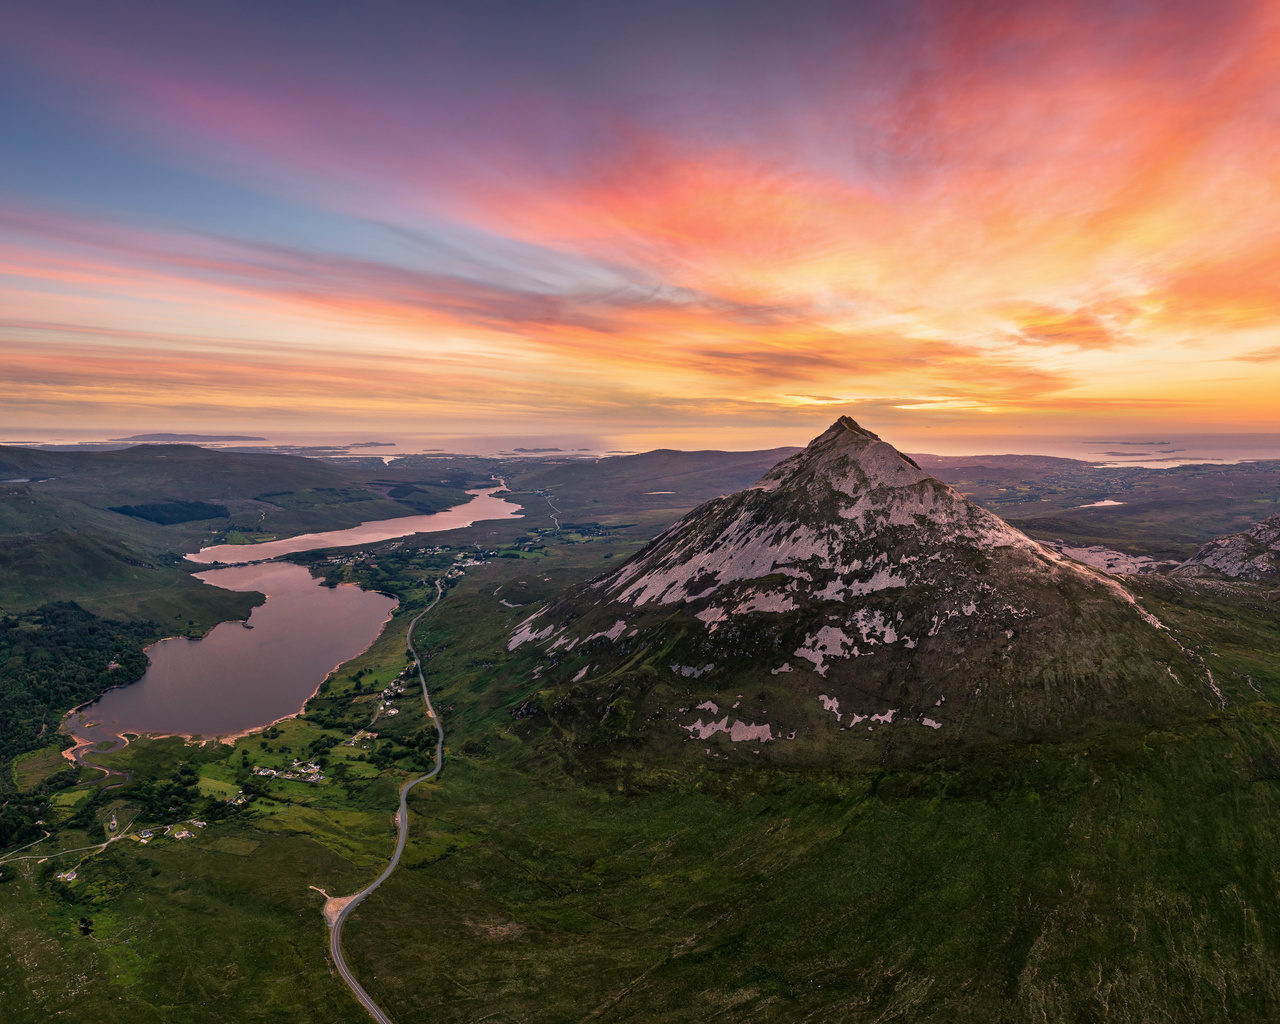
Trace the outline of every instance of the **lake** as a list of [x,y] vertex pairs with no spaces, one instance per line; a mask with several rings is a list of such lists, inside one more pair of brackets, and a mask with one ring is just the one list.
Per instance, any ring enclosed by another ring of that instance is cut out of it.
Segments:
[[470,492],[472,501],[441,513],[365,523],[351,529],[312,534],[256,545],[225,545],[202,549],[192,560],[224,565],[195,574],[198,579],[229,590],[263,592],[267,602],[253,610],[247,622],[221,622],[202,639],[169,638],[149,647],[150,666],[139,681],[110,691],[67,717],[65,729],[81,741],[115,741],[125,733],[214,738],[252,731],[298,713],[333,669],[369,648],[393,613],[397,600],[350,584],[327,589],[302,566],[265,560],[289,553],[326,547],[363,545],[415,534],[457,529],[479,521],[520,517],[522,506],[494,497],[495,488]]
[[213,737],[253,730],[299,712],[324,678],[338,665],[367,649],[398,605],[395,599],[350,585],[328,588],[319,584],[306,568],[288,563],[263,563],[217,569],[197,574],[205,582],[230,590],[263,592],[267,602],[252,611],[247,627],[239,621],[220,623],[202,639],[170,638],[149,647],[150,667],[139,681],[110,691],[72,716],[68,727],[80,739],[106,740],[127,732]]

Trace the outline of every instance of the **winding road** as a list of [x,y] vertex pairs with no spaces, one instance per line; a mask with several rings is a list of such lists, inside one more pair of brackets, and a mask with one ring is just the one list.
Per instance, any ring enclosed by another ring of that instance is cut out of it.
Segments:
[[438,775],[442,765],[443,729],[432,705],[423,675],[419,655],[414,646],[412,635],[419,621],[438,604],[443,594],[442,584],[436,581],[437,595],[435,600],[410,622],[407,637],[407,647],[413,658],[422,688],[423,699],[429,715],[436,724],[437,740],[435,755],[435,766],[431,772],[405,782],[399,793],[399,807],[396,818],[398,829],[398,840],[389,865],[371,884],[349,897],[331,898],[327,896],[324,913],[330,928],[330,952],[339,973],[357,998],[379,1024],[394,1024],[390,1017],[382,1010],[357,981],[344,959],[341,946],[341,930],[346,917],[365,898],[379,887],[392,873],[398,864],[407,840],[409,817],[407,807],[407,794],[416,785]]
[[546,492],[542,494],[547,503],[554,511],[549,516],[553,521],[556,530],[558,531],[562,528],[558,516],[565,514],[558,507],[553,504],[550,497]]

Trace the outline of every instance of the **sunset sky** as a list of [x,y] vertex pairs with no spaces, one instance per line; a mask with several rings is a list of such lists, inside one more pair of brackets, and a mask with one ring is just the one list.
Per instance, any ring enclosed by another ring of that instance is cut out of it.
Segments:
[[639,436],[675,445],[796,443],[845,411],[888,434],[941,430],[970,435],[1184,431],[1280,431],[1280,3],[714,2],[447,2],[43,2],[0,6],[0,428],[7,430],[323,430]]

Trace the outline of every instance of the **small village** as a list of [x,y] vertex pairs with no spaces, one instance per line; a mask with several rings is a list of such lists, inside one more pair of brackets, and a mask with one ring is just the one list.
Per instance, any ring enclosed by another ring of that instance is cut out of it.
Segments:
[[322,782],[325,778],[319,765],[312,761],[304,761],[298,760],[293,762],[289,768],[280,770],[255,765],[252,770],[253,774],[257,776],[314,783]]
[[[465,576],[465,569],[488,564],[488,560],[497,557],[502,553],[497,550],[484,550],[477,547],[475,553],[455,552],[448,546],[418,548],[413,553],[420,556],[433,556],[453,553],[455,562],[443,575],[442,579],[455,580]],[[323,560],[320,564],[335,567],[345,566],[368,565],[376,569],[379,552],[361,551],[349,554],[332,556]],[[396,550],[401,545],[397,543],[389,546],[387,552]]]
[[183,822],[161,827],[157,826],[153,828],[144,829],[126,837],[144,846],[156,838],[171,838],[177,840],[193,839],[197,834],[182,826],[187,825],[200,829],[208,828],[208,822],[192,818]]

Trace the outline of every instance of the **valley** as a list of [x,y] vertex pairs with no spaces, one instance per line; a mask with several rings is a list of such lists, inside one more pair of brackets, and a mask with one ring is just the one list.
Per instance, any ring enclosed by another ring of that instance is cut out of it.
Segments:
[[[991,597],[968,579],[1033,597],[1031,562],[1004,581],[1000,551],[958,555],[949,575],[857,595],[857,572],[774,557],[753,576],[671,574],[680,533],[645,546],[695,505],[749,487],[792,450],[728,460],[671,453],[635,465],[460,462],[459,492],[500,468],[525,515],[408,540],[286,556],[328,584],[353,583],[396,596],[395,613],[371,648],[333,671],[301,716],[220,744],[141,738],[97,758],[131,779],[67,767],[38,743],[6,764],[3,814],[55,834],[33,849],[0,851],[0,998],[13,1021],[126,1014],[141,1020],[368,1020],[327,961],[321,894],[353,894],[381,872],[395,848],[397,789],[433,767],[436,731],[412,688],[409,627],[445,738],[442,773],[409,792],[409,831],[399,869],[348,915],[341,938],[351,972],[392,1020],[890,1020],[1265,1019],[1277,997],[1274,863],[1280,771],[1280,584],[1275,580],[1163,574],[1116,577],[1160,630],[1051,554],[1040,562],[1053,593],[1016,630],[1027,644],[1009,651],[1003,623],[928,638],[910,617],[955,601],[954,629],[976,624]],[[1106,496],[1134,504],[1138,483],[1081,465],[1055,468],[1053,514],[1021,518],[1001,505],[1017,467],[933,469],[996,514],[1053,524],[1030,535],[1186,558],[1212,538],[1265,518],[1266,466],[1212,468],[1252,487],[1250,512],[1208,513],[1200,485],[1155,478],[1158,506],[1111,526]],[[820,661],[800,656],[838,576],[840,615],[877,612],[898,638],[876,629]],[[591,580],[652,581],[654,572],[698,583],[682,601],[593,606]],[[195,818],[190,838],[122,839],[91,858],[49,856],[105,841],[112,818],[132,832]],[[132,503],[232,500],[232,488],[126,494]],[[99,593],[95,609],[148,635],[137,610]],[[707,549],[740,508],[715,524],[705,508],[688,522]],[[511,647],[544,605],[561,631]],[[147,524],[172,550],[198,538],[189,524]],[[441,459],[376,473],[447,480]],[[920,538],[881,539],[876,550],[928,559]],[[792,610],[773,611],[759,595],[795,583]],[[1078,645],[1068,664],[1046,661],[1055,639]],[[1031,669],[980,678],[1004,657]],[[966,691],[996,687],[998,702],[963,701]],[[19,636],[24,609],[1,603]],[[317,765],[319,781],[298,777],[297,763]],[[735,736],[734,722],[770,733]],[[929,686],[947,677],[945,705]],[[334,526],[315,518],[292,532]]]

